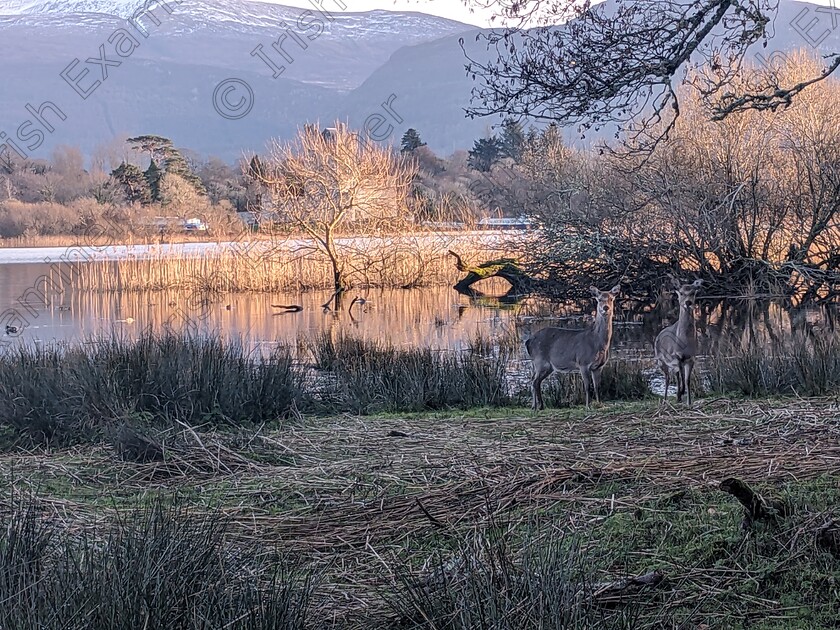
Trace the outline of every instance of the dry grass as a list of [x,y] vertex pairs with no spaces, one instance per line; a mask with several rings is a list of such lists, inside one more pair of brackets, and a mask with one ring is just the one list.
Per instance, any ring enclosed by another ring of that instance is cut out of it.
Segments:
[[[119,462],[108,447],[67,450],[50,454],[18,453],[2,457],[3,483],[13,482],[19,490],[40,490],[51,517],[78,526],[102,516],[103,507],[118,507],[139,496],[176,489],[192,498],[195,512],[222,505],[240,539],[300,552],[325,573],[316,595],[311,627],[355,628],[388,627],[393,620],[380,591],[395,586],[394,561],[403,557],[417,573],[433,552],[445,552],[452,540],[499,521],[512,531],[542,514],[554,529],[586,538],[590,547],[617,535],[626,547],[596,557],[600,578],[613,579],[640,566],[664,569],[669,579],[669,604],[694,620],[712,627],[747,608],[760,619],[778,617],[783,628],[797,602],[782,602],[764,593],[738,589],[761,576],[766,565],[750,566],[750,548],[737,544],[739,509],[715,487],[723,479],[735,475],[749,483],[781,488],[838,473],[840,433],[835,420],[839,409],[833,400],[738,402],[720,399],[700,401],[694,410],[660,405],[611,406],[588,413],[578,410],[534,417],[351,418],[321,419],[269,433],[264,430],[238,435],[207,433],[164,438],[178,441],[165,462],[133,463]],[[825,497],[814,493],[791,531],[805,542],[810,528],[824,522],[835,496]],[[674,541],[677,531],[689,542]]]
[[[332,288],[334,282],[332,269],[326,257],[299,242],[283,241],[251,240],[233,244],[219,244],[215,251],[201,255],[179,252],[174,254],[165,248],[155,248],[148,255],[100,264],[84,265],[75,286],[80,290],[109,292],[131,291],[184,290],[203,292],[277,292]],[[491,243],[476,236],[457,236],[440,234],[370,239],[338,246],[345,265],[345,280],[356,287],[407,288],[455,283],[460,276],[446,250],[455,248],[467,259],[480,260],[499,255],[499,250]]]
[[221,235],[196,232],[192,233],[167,233],[162,236],[153,230],[149,230],[149,233],[126,234],[118,238],[109,236],[97,237],[96,243],[91,243],[91,239],[84,234],[74,235],[36,235],[0,238],[0,248],[78,247],[82,247],[94,244],[98,246],[105,244],[117,246],[122,245],[130,246],[139,245],[147,245],[216,242],[221,242],[228,239],[236,234]]

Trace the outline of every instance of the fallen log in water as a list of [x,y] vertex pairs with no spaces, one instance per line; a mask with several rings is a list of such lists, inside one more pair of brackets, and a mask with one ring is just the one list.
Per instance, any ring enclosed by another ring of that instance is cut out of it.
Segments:
[[482,280],[493,277],[501,277],[511,285],[508,295],[528,293],[533,284],[532,280],[519,265],[517,260],[513,258],[501,258],[488,261],[475,265],[466,264],[458,254],[450,250],[449,254],[456,259],[456,268],[467,275],[454,285],[455,290],[464,295],[471,297],[480,297],[482,293],[473,289],[472,285]]

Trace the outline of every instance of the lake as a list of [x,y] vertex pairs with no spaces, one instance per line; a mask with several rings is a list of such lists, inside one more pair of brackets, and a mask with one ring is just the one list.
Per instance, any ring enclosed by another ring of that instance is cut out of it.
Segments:
[[[461,349],[476,335],[505,339],[519,345],[536,328],[543,325],[582,326],[594,311],[594,303],[557,305],[532,297],[512,306],[491,299],[475,300],[462,296],[448,286],[409,289],[351,290],[344,299],[344,308],[339,312],[320,308],[330,298],[330,291],[313,291],[295,294],[241,293],[208,297],[176,292],[134,293],[83,293],[69,289],[62,293],[33,289],[51,266],[43,261],[51,248],[36,250],[0,250],[0,302],[4,314],[0,329],[3,348],[25,345],[81,342],[95,336],[116,334],[134,338],[147,329],[191,330],[243,341],[261,352],[323,332],[340,332],[403,346]],[[826,334],[835,330],[836,310],[827,308],[787,310],[778,304],[730,301],[701,303],[698,319],[698,334],[702,352],[713,352],[721,339],[746,344],[772,345],[778,339],[797,331],[809,334]],[[653,338],[663,326],[675,320],[675,307],[642,308],[619,301],[616,312],[615,354],[629,358],[651,358]],[[481,289],[502,294],[506,286],[502,280],[490,280]],[[302,312],[285,313],[271,305],[300,305]],[[354,297],[364,298],[367,304],[347,308]],[[18,327],[18,333],[5,333],[6,324]]]

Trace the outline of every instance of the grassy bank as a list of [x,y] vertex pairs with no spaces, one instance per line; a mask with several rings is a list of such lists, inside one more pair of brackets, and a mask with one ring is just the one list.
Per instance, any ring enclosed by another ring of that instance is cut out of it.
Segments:
[[[0,556],[7,559],[0,583],[3,627],[36,627],[57,600],[71,602],[63,627],[84,629],[92,597],[126,585],[114,602],[126,601],[125,611],[103,610],[100,619],[141,620],[167,614],[177,628],[223,626],[236,611],[244,611],[232,628],[511,628],[833,628],[840,608],[836,585],[840,572],[834,521],[840,493],[835,477],[840,454],[836,404],[829,400],[736,401],[706,398],[693,410],[649,402],[610,404],[597,411],[561,410],[535,417],[519,410],[304,419],[289,427],[167,433],[164,459],[148,462],[129,461],[108,443],[48,451],[11,451],[0,456],[1,483],[18,494],[1,496]],[[718,484],[736,476],[770,499],[783,499],[789,507],[777,517],[744,527],[744,508]],[[631,586],[624,577],[661,575],[657,586]],[[109,620],[96,627],[126,627]],[[285,626],[279,619],[304,620]]]

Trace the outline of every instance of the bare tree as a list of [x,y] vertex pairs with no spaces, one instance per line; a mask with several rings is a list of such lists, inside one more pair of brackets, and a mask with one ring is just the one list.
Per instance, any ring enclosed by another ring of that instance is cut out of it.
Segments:
[[354,228],[369,235],[385,228],[396,230],[399,224],[407,220],[406,200],[417,169],[412,160],[405,159],[353,132],[344,125],[338,124],[333,129],[321,131],[317,126],[306,126],[292,143],[273,142],[268,157],[262,161],[262,168],[255,174],[271,193],[278,223],[290,232],[304,233],[310,239],[316,249],[328,258],[333,271],[334,285],[337,295],[345,289],[345,264],[337,239],[342,229]]
[[[634,151],[649,152],[673,129],[680,112],[680,98],[676,87],[682,82],[690,83],[710,108],[712,119],[721,120],[733,113],[750,109],[773,110],[787,107],[806,87],[825,78],[840,65],[840,53],[827,54],[821,67],[793,82],[786,82],[770,69],[749,83],[735,81],[750,46],[760,43],[766,47],[778,0],[616,0],[595,5],[585,0],[465,0],[466,4],[494,8],[499,17],[516,26],[478,35],[492,52],[488,62],[467,51],[469,73],[478,81],[468,113],[473,116],[499,115],[528,116],[538,120],[577,124],[581,134],[610,125],[627,130],[626,145]],[[568,19],[566,25],[553,26]]]
[[[581,296],[591,280],[602,282],[621,274],[633,280],[626,285],[627,295],[645,300],[654,298],[664,274],[690,271],[704,278],[716,293],[797,296],[804,301],[834,299],[840,290],[840,85],[834,78],[812,85],[788,108],[770,117],[755,109],[717,121],[709,119],[702,96],[686,85],[678,89],[683,111],[671,132],[652,154],[627,157],[566,149],[541,137],[525,151],[522,187],[530,191],[527,206],[540,229],[525,234],[518,246],[529,274],[545,279],[550,290]],[[804,52],[786,54],[787,61],[776,70],[783,81],[795,83],[819,70],[819,60]],[[764,68],[746,67],[737,81],[751,82]]]

